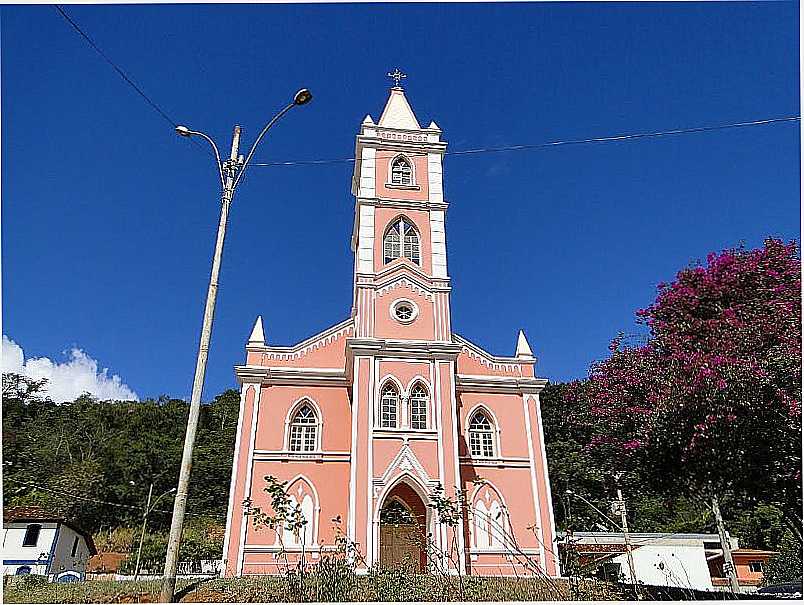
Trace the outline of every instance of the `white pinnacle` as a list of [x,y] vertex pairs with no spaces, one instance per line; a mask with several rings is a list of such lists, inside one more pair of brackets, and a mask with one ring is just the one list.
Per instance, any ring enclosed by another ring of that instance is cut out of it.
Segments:
[[248,341],[248,345],[264,345],[265,341],[262,318],[261,316],[257,316],[254,326]]
[[533,354],[530,346],[525,336],[524,332],[520,329],[518,336],[516,351],[516,357],[522,359],[533,359]]

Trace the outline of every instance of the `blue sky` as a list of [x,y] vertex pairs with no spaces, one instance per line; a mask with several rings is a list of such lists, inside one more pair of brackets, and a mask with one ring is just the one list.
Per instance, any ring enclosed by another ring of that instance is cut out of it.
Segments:
[[[409,74],[404,86],[421,123],[436,120],[453,150],[729,123],[799,114],[798,3],[593,4],[396,5],[70,6],[67,11],[173,120],[206,131],[225,147],[235,122],[243,125],[246,144],[301,85],[314,91],[314,102],[290,114],[274,129],[255,157],[264,161],[351,157],[359,124],[367,112],[378,118],[388,92],[386,72],[398,66]],[[68,364],[78,348],[141,396],[189,396],[218,213],[216,172],[207,154],[181,138],[73,31],[52,7],[2,7],[2,174],[3,332],[30,356]],[[497,355],[513,355],[517,329],[524,329],[539,360],[538,373],[557,382],[583,376],[618,331],[634,332],[633,311],[652,302],[657,284],[710,251],[738,245],[758,246],[767,235],[799,240],[799,126],[796,122],[655,139],[446,158],[445,165],[448,252],[454,330]],[[351,302],[353,201],[349,191],[351,165],[252,167],[236,195],[227,240],[204,399],[235,384],[232,366],[243,361],[243,346],[257,313],[264,316],[268,341],[290,345],[348,317]]]

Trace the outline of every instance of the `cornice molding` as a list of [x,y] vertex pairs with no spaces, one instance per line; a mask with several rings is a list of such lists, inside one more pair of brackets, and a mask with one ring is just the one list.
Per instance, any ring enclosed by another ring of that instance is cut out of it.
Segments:
[[519,468],[530,468],[530,459],[526,457],[508,457],[486,458],[473,458],[470,456],[460,456],[459,461],[462,466],[476,466],[496,467]]
[[337,451],[299,452],[292,452],[281,450],[258,450],[254,449],[254,461],[272,461],[295,462],[349,462],[351,454],[348,450],[343,452]]
[[400,357],[405,358],[424,358],[448,360],[455,360],[460,352],[460,347],[454,343],[418,340],[406,340],[363,338],[347,338],[346,349],[348,356]]
[[[371,135],[367,134],[358,134],[356,140],[356,148],[371,147],[378,150],[399,151],[414,153],[437,153],[443,156],[447,148],[447,142],[427,140],[430,133],[424,133],[418,130],[393,129],[385,127],[378,129],[372,126],[370,129],[374,131]],[[389,138],[380,136],[379,129],[400,136],[421,137],[426,140],[419,141]]]
[[378,206],[404,209],[423,210],[427,211],[432,210],[441,210],[446,211],[449,206],[449,202],[445,201],[440,202],[425,200],[408,200],[380,197],[356,197],[356,205]]
[[271,367],[246,365],[235,366],[235,373],[239,383],[257,383],[265,385],[300,386],[337,386],[346,387],[350,386],[348,378],[344,369],[336,368]]
[[456,389],[460,391],[495,393],[532,394],[539,394],[548,383],[548,379],[538,378],[507,376],[496,376],[474,375],[456,374]]

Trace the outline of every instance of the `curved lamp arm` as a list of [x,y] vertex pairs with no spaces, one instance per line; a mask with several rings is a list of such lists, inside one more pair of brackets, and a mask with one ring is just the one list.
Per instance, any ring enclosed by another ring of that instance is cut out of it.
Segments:
[[171,488],[171,489],[165,492],[156,498],[148,511],[149,512],[153,511],[155,509],[156,505],[160,499],[167,495],[176,491],[176,488]]
[[257,147],[264,136],[273,125],[286,113],[298,103],[292,102],[284,108],[278,113],[274,117],[262,130],[253,144],[236,178],[232,188],[236,188],[242,177]]
[[224,188],[225,184],[219,151],[213,139],[201,131],[197,131],[191,130],[184,126],[177,126],[175,129],[180,136],[188,137],[192,135],[199,136],[206,140],[210,144],[214,151],[221,187]]

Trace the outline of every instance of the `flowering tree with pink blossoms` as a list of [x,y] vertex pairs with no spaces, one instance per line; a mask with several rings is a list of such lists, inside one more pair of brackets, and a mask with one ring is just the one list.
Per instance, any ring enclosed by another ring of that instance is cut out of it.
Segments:
[[656,486],[677,493],[682,491],[708,499],[714,494],[725,495],[745,503],[771,503],[784,512],[787,525],[800,542],[802,533],[801,504],[801,265],[796,244],[768,238],[762,248],[754,250],[735,249],[708,255],[706,266],[693,266],[680,271],[672,283],[659,285],[656,302],[636,314],[649,329],[647,341],[639,346],[625,346],[620,338],[611,343],[611,357],[592,366],[588,381],[575,383],[566,395],[587,409],[591,432],[589,448],[619,471],[634,465]]

